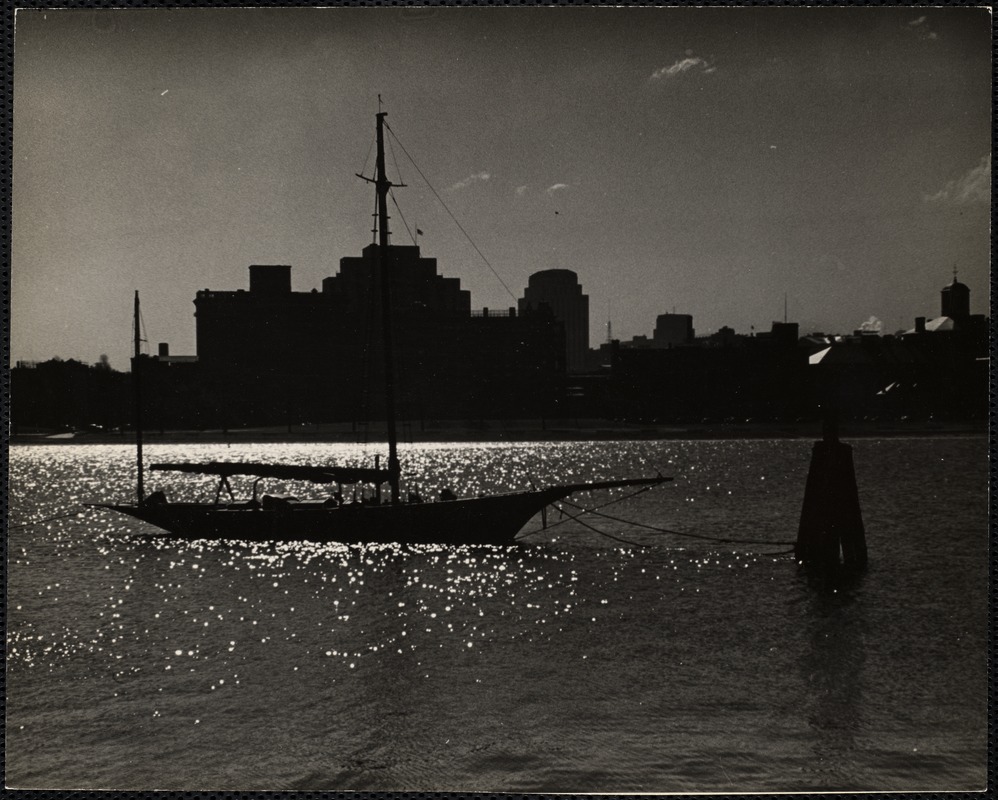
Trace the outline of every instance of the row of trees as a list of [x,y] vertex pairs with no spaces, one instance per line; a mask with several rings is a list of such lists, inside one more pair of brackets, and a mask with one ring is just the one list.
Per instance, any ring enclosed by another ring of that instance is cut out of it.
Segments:
[[92,365],[71,359],[65,361],[57,358],[35,364],[20,363],[11,370],[11,411],[12,433],[27,432],[34,429],[49,430],[110,430],[130,424],[132,418],[131,375],[113,370],[106,355],[102,355],[100,361]]

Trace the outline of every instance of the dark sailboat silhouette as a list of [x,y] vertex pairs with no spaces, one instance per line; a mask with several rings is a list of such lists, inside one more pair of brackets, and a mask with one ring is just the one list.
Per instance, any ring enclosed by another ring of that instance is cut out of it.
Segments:
[[[253,541],[301,541],[353,543],[462,544],[511,544],[526,523],[550,504],[578,492],[632,486],[652,486],[672,479],[661,476],[558,485],[518,492],[426,502],[401,496],[397,433],[391,302],[392,251],[389,245],[387,196],[394,184],[386,177],[384,143],[385,111],[376,114],[377,154],[375,178],[360,177],[376,186],[378,239],[377,256],[380,288],[388,449],[387,469],[229,462],[152,464],[149,469],[217,476],[220,484],[213,503],[169,502],[161,491],[145,496],[143,478],[139,317],[139,299],[136,291],[133,375],[136,414],[137,500],[132,504],[93,504],[143,520],[175,537]],[[258,484],[266,478],[307,481],[319,484],[389,484],[391,494],[387,503],[343,502],[341,491],[326,499],[301,501],[257,495]],[[235,474],[255,477],[252,498],[243,502],[222,502],[223,489],[233,496],[227,479]]]

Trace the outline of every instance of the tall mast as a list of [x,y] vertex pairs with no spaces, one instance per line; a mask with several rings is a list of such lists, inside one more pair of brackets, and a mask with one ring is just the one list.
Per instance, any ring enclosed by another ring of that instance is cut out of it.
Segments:
[[393,184],[386,178],[383,128],[386,111],[377,113],[377,154],[375,183],[377,199],[378,230],[379,234],[378,255],[380,271],[383,341],[385,362],[385,391],[388,444],[389,448],[388,469],[392,503],[399,503],[399,491],[400,467],[397,450],[396,407],[390,298],[390,276],[391,272],[387,204],[387,196]]
[[139,375],[141,350],[140,303],[138,289],[134,296],[134,353],[132,361],[132,374],[134,409],[134,419],[136,443],[137,477],[137,499],[140,504],[144,499],[143,452],[142,426],[141,380]]

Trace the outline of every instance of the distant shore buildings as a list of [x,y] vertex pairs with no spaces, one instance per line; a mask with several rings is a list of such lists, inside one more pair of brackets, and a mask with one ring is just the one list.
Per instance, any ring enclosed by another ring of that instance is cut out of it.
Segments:
[[[820,406],[834,405],[845,419],[986,419],[988,390],[988,319],[970,313],[970,289],[955,279],[942,289],[939,317],[916,317],[913,328],[889,336],[862,329],[846,335],[801,334],[794,322],[774,322],[770,330],[744,335],[728,327],[698,337],[691,314],[658,314],[652,334],[589,348],[589,300],[573,270],[551,269],[533,273],[516,307],[474,310],[460,280],[439,275],[436,259],[423,257],[417,246],[390,246],[399,413],[416,426],[443,420],[600,418],[639,423],[699,423],[707,421],[775,421],[814,418]],[[226,428],[350,421],[358,426],[383,418],[379,303],[378,245],[371,244],[358,256],[341,258],[339,272],[323,280],[320,288],[295,292],[289,265],[250,265],[248,289],[198,291],[194,299],[197,356],[172,355],[167,344],[142,359],[150,428]],[[130,420],[129,375],[111,370],[105,362],[94,366],[56,360],[38,364],[19,363],[12,371],[12,429],[123,426]]]

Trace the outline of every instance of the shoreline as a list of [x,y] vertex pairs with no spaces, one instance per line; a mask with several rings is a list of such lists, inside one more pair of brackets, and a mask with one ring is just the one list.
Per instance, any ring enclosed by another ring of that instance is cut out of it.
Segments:
[[[406,430],[399,440],[408,443],[479,442],[539,442],[692,440],[715,439],[803,439],[816,440],[822,438],[822,425],[819,421],[786,423],[711,423],[684,425],[627,425],[582,421],[577,425],[537,426],[514,422],[490,421],[483,425],[435,424],[420,430]],[[290,430],[287,426],[228,430],[186,430],[142,433],[145,444],[185,444],[270,443],[281,444],[314,442],[354,444],[358,443],[383,444],[387,438],[382,430],[367,434],[349,425],[303,425]],[[844,439],[867,438],[975,436],[987,436],[987,422],[976,423],[876,422],[843,423],[839,427],[839,438]],[[134,444],[132,433],[77,432],[46,432],[10,434],[9,445]]]

